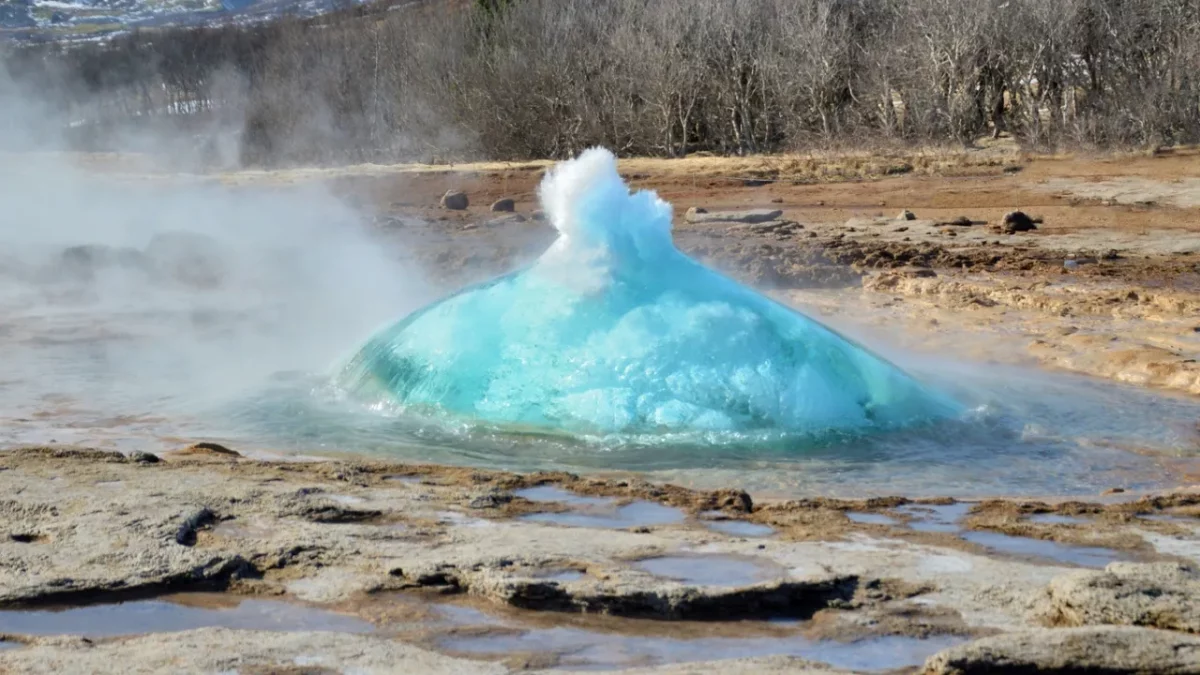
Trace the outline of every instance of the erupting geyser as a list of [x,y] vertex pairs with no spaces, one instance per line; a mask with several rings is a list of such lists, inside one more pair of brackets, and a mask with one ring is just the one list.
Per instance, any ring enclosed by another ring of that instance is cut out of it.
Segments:
[[957,414],[957,404],[925,387],[889,363],[816,322],[702,266],[675,249],[671,239],[671,206],[647,190],[631,193],[618,174],[614,156],[604,149],[592,149],[550,171],[538,191],[548,217],[561,235],[530,267],[467,289],[417,311],[372,338],[339,373],[339,385],[357,399],[504,427],[602,434],[773,430],[803,434],[874,431],[927,422]]

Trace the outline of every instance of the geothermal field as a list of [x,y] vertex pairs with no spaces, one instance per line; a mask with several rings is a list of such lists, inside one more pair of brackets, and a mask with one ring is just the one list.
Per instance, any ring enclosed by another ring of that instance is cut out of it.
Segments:
[[0,672],[238,675],[612,673],[640,674],[1200,674],[1200,148],[1200,10],[1190,0],[456,0],[117,2],[0,2]]
[[1200,167],[1190,150],[1109,159],[954,157],[929,174],[813,185],[800,159],[620,160],[597,149],[572,162],[225,172],[215,175],[161,173],[104,156],[45,153],[5,166],[4,197],[12,221],[3,250],[3,410],[0,668],[14,672],[137,672],[505,672],[520,670],[655,672],[997,672],[1047,671],[1197,672],[1200,532],[1200,367]]

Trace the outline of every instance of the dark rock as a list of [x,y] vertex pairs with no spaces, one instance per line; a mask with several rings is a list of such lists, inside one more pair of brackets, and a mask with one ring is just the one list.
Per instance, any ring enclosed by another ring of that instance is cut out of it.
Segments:
[[59,264],[66,273],[82,281],[91,280],[97,271],[108,268],[117,268],[137,270],[145,270],[147,266],[146,258],[140,251],[130,248],[117,248],[99,244],[89,244],[67,247],[61,254]]
[[458,190],[448,190],[440,200],[440,204],[443,208],[451,210],[462,210],[467,209],[469,205],[469,201],[466,193]]
[[157,455],[142,451],[135,451],[129,454],[129,459],[135,463],[146,464],[155,464],[160,462],[161,460]]
[[899,213],[896,219],[906,221],[911,221],[916,220],[916,215],[912,211],[905,209]]
[[511,212],[515,211],[515,203],[513,199],[509,198],[503,198],[498,200],[491,205],[491,211],[496,212]]
[[1001,231],[1006,234],[1012,234],[1027,231],[1036,230],[1037,226],[1032,219],[1028,215],[1021,211],[1012,211],[1004,216],[1001,227]]

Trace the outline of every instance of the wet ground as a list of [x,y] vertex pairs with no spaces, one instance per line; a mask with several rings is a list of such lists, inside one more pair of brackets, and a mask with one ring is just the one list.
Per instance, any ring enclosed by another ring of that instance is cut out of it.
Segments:
[[[394,659],[381,673],[443,654],[429,672],[497,672],[511,668],[628,669],[729,659],[734,672],[835,668],[866,672],[916,666],[994,636],[1021,635],[1021,655],[1064,631],[1102,624],[1152,626],[1138,644],[1171,630],[1189,631],[1200,549],[1200,494],[1125,495],[1082,501],[911,502],[905,499],[762,501],[738,491],[696,491],[629,478],[581,478],[568,474],[524,474],[364,461],[276,462],[249,459],[221,447],[200,446],[155,457],[44,449],[11,449],[0,457],[4,561],[0,568],[0,665],[21,672],[52,672],[60,659],[81,659],[77,635],[143,672],[156,672],[160,650],[193,643],[215,653],[238,652],[243,673],[253,664],[292,662],[303,654],[352,673],[367,654]],[[196,661],[195,672],[227,671],[207,657]],[[358,647],[357,656],[337,650],[321,635]],[[1103,640],[1088,649],[1126,648]],[[713,531],[718,522],[748,530]],[[1137,603],[1158,604],[1151,615]]]
[[[1195,672],[1200,551],[1198,333],[1200,259],[1192,181],[1193,158],[1171,157],[1031,162],[1015,173],[998,165],[961,177],[911,177],[823,186],[792,183],[742,184],[710,165],[689,175],[638,166],[636,181],[677,202],[679,246],[844,331],[971,404],[972,415],[948,427],[886,438],[797,446],[784,443],[696,445],[530,437],[356,410],[323,386],[322,370],[377,325],[459,285],[510,268],[542,250],[552,233],[531,211],[536,172],[493,169],[476,174],[337,174],[330,189],[353,209],[322,196],[284,197],[296,240],[332,255],[292,258],[276,230],[238,246],[279,205],[251,197],[220,201],[230,226],[201,240],[156,239],[154,225],[120,236],[11,241],[0,259],[0,443],[0,672],[63,672],[64,664],[99,673],[119,662],[123,672],[277,672],[280,667],[352,672],[507,672],[520,669],[629,670],[722,660],[725,672],[871,671],[990,672],[1001,658],[1046,672],[1093,657],[1131,672]],[[776,224],[687,223],[681,214],[688,206],[780,208]],[[1037,231],[1003,235],[990,230],[1011,207],[1045,218]],[[429,208],[446,187],[468,188],[473,206],[464,213]],[[329,221],[354,223],[363,213],[371,224],[351,237],[321,235]],[[124,212],[100,197],[89,206],[101,225]],[[518,217],[486,211],[498,196],[516,197]],[[165,196],[175,227],[199,217]],[[126,456],[71,450],[81,446],[152,454]],[[958,214],[988,225],[940,225]]]

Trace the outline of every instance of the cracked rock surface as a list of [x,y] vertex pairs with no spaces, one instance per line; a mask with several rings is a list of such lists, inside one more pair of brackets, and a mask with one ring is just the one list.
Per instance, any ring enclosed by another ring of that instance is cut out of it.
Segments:
[[[0,635],[0,672],[62,672],[62,664],[122,664],[123,672],[413,672],[485,673],[553,666],[546,655],[498,658],[446,652],[424,627],[396,634],[376,615],[393,594],[422,598],[462,598],[509,613],[497,626],[469,629],[511,636],[510,620],[535,621],[555,629],[569,616],[651,621],[658,625],[728,625],[787,617],[817,641],[951,636],[967,642],[930,658],[929,672],[976,672],[1027,667],[1059,672],[1064,654],[1115,665],[1115,672],[1194,672],[1196,563],[1179,555],[1198,496],[1185,493],[1103,504],[992,501],[964,507],[961,527],[997,528],[1070,543],[1101,537],[1145,562],[1112,564],[1106,570],[1080,571],[1061,563],[981,550],[951,533],[914,531],[896,510],[909,502],[901,498],[854,500],[816,499],[758,503],[739,490],[696,491],[634,479],[604,479],[360,461],[274,462],[192,448],[151,461],[100,451],[29,448],[0,452],[0,527],[0,609],[15,609],[121,601],[181,591],[216,590],[235,597],[276,597],[366,618],[380,629],[372,634],[285,633],[211,628],[111,638]],[[605,527],[572,526],[552,520],[598,504],[652,504],[656,514],[677,514],[656,523]],[[827,665],[780,656],[720,663],[725,672],[830,672]],[[1087,524],[1018,526],[1031,512],[1087,513]],[[722,522],[748,521],[769,529],[770,536],[740,537],[708,528],[718,511]],[[893,514],[889,524],[851,521],[849,510]],[[522,488],[558,485],[548,501],[530,501]],[[636,672],[697,672],[698,665],[665,665]],[[1132,515],[1174,508],[1173,520],[1143,520]],[[621,623],[601,631],[645,631]]]

